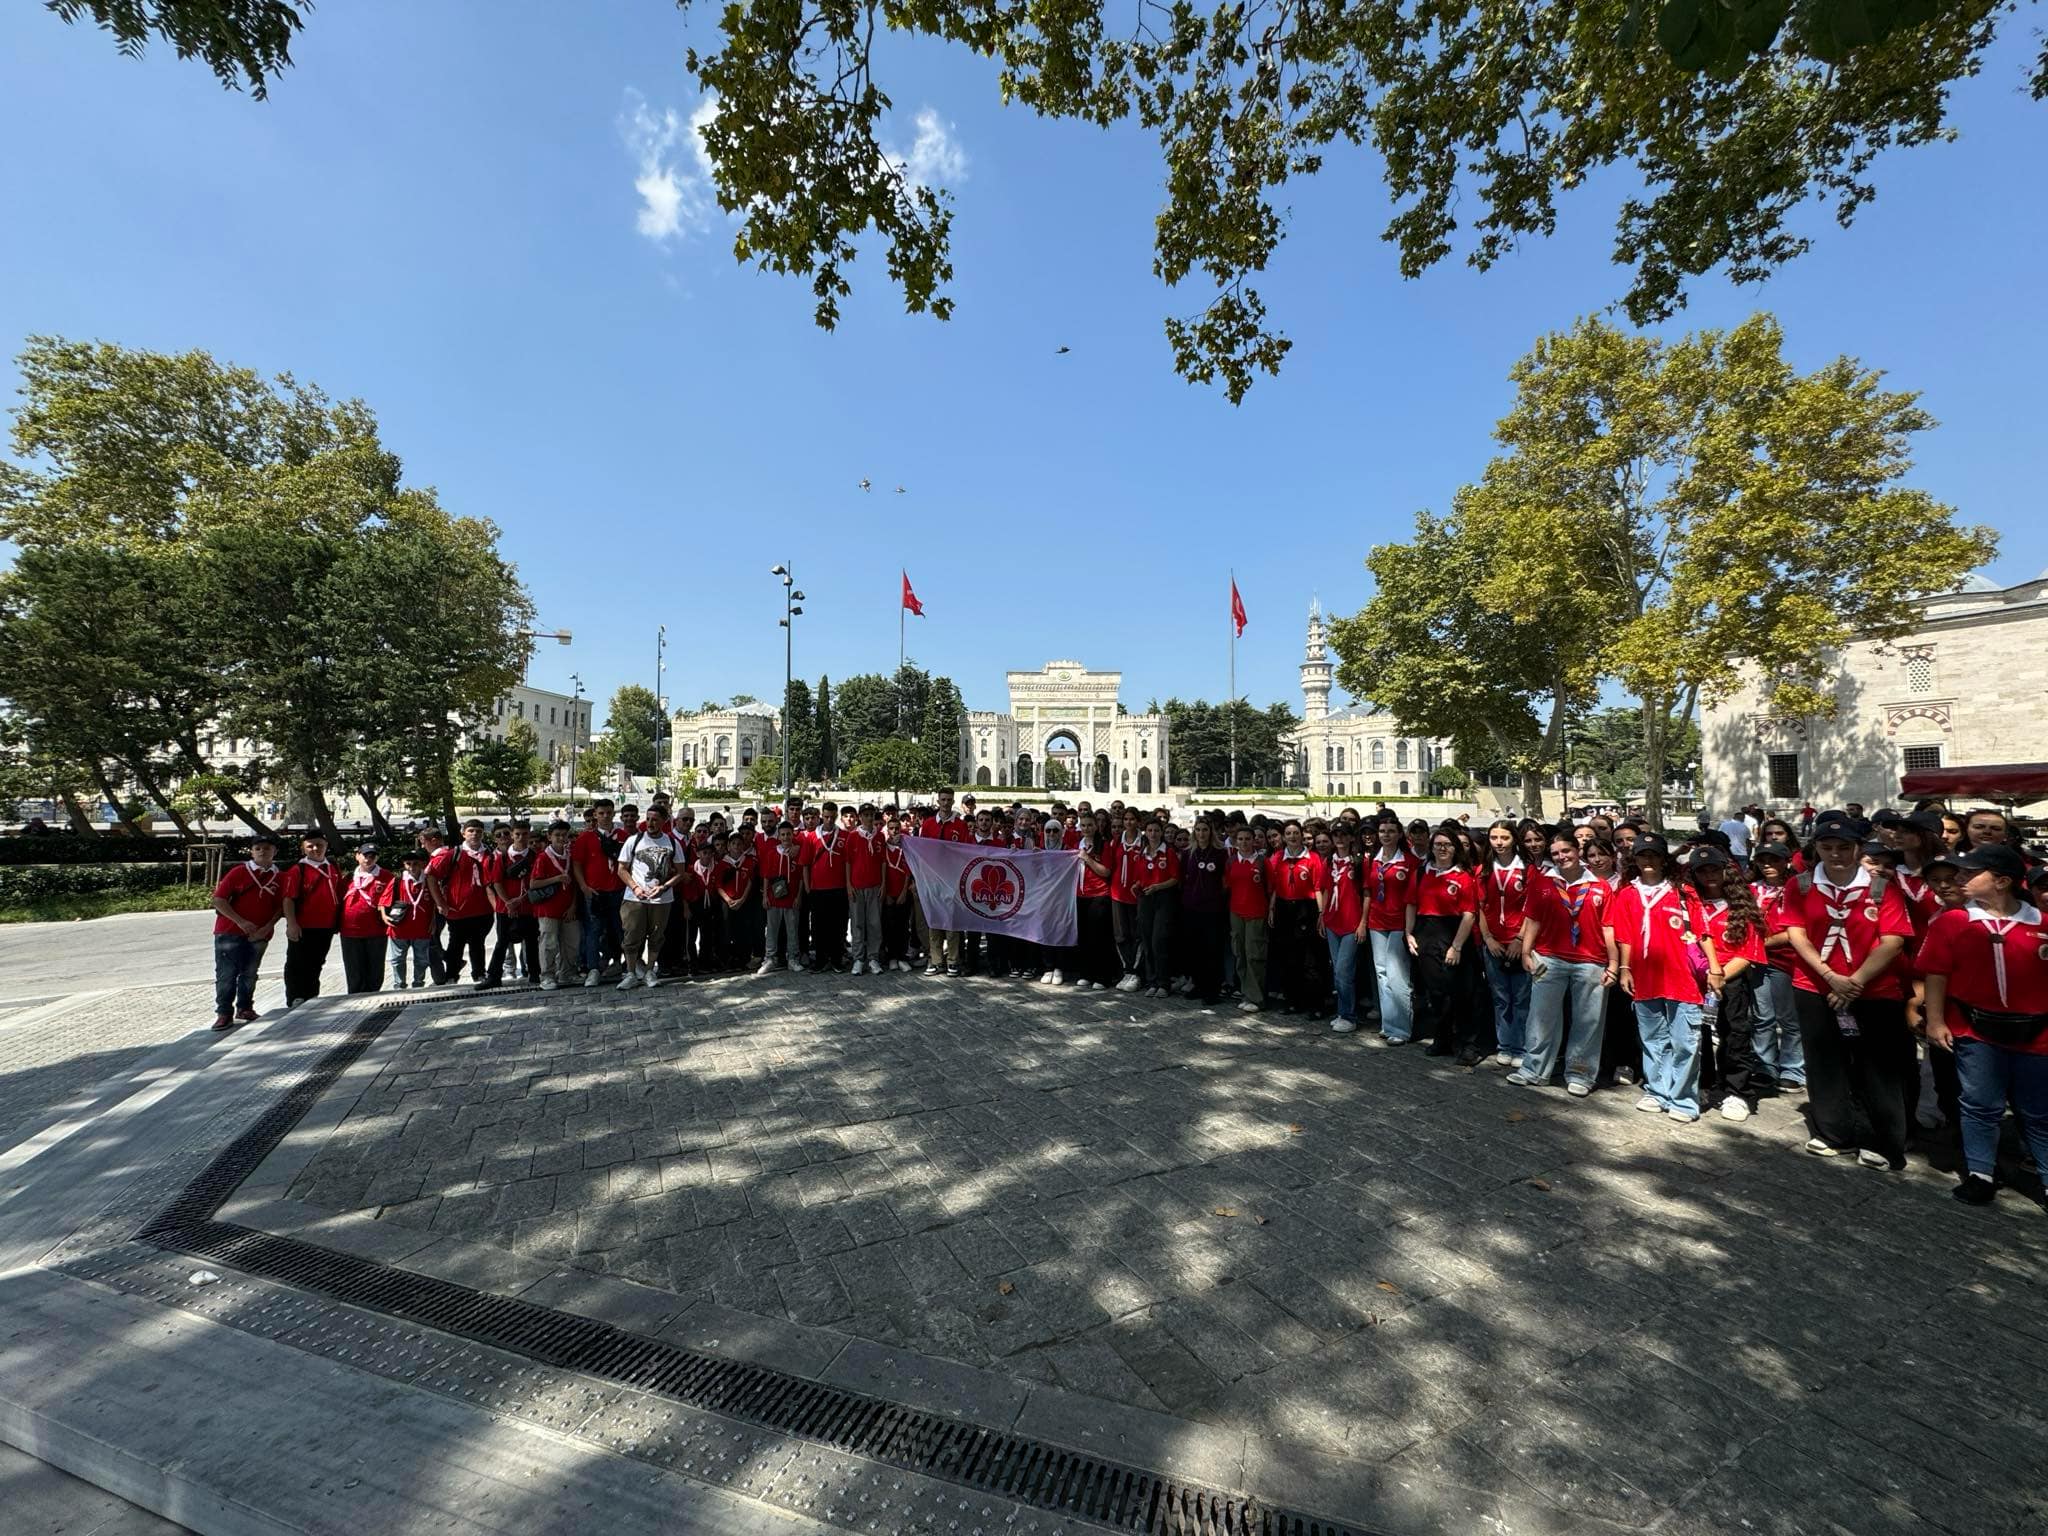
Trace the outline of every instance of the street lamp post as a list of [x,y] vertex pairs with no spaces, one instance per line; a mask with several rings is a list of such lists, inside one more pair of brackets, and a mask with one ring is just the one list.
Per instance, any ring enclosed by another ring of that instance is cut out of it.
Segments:
[[571,673],[572,684],[571,751],[572,757],[570,785],[566,788],[571,801],[578,787],[578,768],[581,722],[581,711],[580,707],[582,682],[579,674]]
[[[515,637],[529,640],[542,639],[553,639],[564,646],[570,645],[572,638],[572,632],[568,630],[549,631],[534,629],[521,629],[514,631]],[[528,647],[522,655],[521,682],[526,682],[527,668],[532,647]]]
[[791,565],[778,564],[771,568],[771,574],[778,577],[785,590],[785,616],[779,623],[785,630],[785,686],[783,703],[779,712],[782,718],[782,791],[786,803],[792,788],[790,752],[792,722],[789,718],[789,703],[793,679],[793,618],[804,611],[799,606],[805,595],[794,587]]
[[666,625],[658,625],[657,642],[657,685],[654,692],[657,707],[653,737],[654,753],[654,781],[658,788],[661,776],[661,748],[665,709],[665,645]]

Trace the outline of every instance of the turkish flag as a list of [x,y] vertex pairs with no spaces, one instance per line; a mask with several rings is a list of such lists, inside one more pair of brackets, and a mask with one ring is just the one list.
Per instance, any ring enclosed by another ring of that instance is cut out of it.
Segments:
[[921,617],[924,613],[921,603],[915,594],[905,571],[902,578],[902,607]]
[[1231,584],[1231,615],[1235,628],[1235,635],[1241,637],[1247,622],[1247,615],[1233,577]]

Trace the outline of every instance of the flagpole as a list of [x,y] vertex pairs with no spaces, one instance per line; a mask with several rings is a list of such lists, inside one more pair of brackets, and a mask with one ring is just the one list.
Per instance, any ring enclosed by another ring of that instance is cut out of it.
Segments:
[[[1235,648],[1237,632],[1234,608],[1228,619],[1230,630],[1229,669],[1230,687],[1229,715],[1230,723],[1230,788],[1237,788],[1237,766],[1235,669]],[[1235,600],[1234,567],[1230,573],[1231,589]]]

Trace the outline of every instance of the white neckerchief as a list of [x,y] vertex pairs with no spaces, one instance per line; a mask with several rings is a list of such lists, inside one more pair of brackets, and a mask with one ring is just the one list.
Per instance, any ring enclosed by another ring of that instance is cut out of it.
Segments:
[[409,874],[402,873],[399,878],[399,888],[402,898],[408,902],[416,902],[416,898],[424,886],[421,880]]
[[367,884],[374,884],[383,872],[380,865],[373,864],[368,870],[358,869],[354,872],[351,882],[352,888],[359,890]]
[[1852,959],[1846,927],[1854,902],[1854,892],[1867,888],[1870,882],[1870,872],[1859,864],[1848,884],[1838,885],[1829,879],[1823,867],[1816,867],[1813,873],[1813,888],[1821,894],[1829,925],[1819,950],[1820,959],[1825,962],[1838,948],[1846,959]]
[[316,860],[306,857],[302,857],[299,863],[315,868],[324,874],[329,867],[329,862],[325,859]]
[[1652,887],[1638,880],[1637,888],[1642,907],[1641,950],[1646,956],[1650,946],[1652,919],[1655,908],[1665,896],[1672,893],[1672,886],[1668,878]]
[[1999,995],[2001,1010],[2008,1005],[2008,976],[2005,957],[2005,935],[2018,926],[2039,924],[2041,913],[2028,903],[2022,902],[2014,916],[2001,917],[1972,900],[1964,909],[1968,919],[1985,927],[1990,933],[1993,968]]
[[266,868],[248,859],[245,863],[246,869],[259,888],[267,894],[272,891],[281,873],[274,863]]

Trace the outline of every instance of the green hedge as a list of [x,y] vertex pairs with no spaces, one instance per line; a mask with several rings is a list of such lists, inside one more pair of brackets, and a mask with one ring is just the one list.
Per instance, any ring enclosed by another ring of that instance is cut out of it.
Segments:
[[113,894],[124,895],[159,890],[184,883],[183,864],[104,864],[0,866],[0,907],[24,907],[62,897]]

